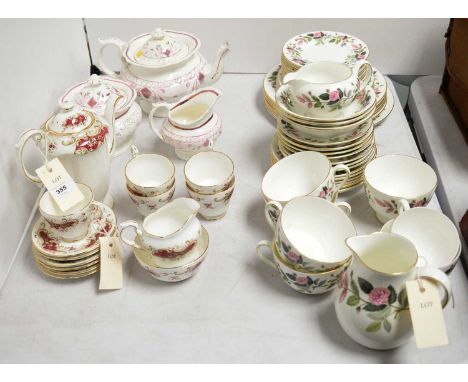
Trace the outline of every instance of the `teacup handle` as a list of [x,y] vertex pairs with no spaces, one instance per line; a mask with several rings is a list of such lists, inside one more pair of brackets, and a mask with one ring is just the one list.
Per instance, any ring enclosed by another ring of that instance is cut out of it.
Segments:
[[401,199],[397,200],[397,209],[398,215],[399,215],[406,211],[410,209],[410,207],[409,202],[405,199]]
[[345,171],[345,177],[341,182],[337,183],[335,181],[336,189],[335,193],[337,195],[340,189],[345,185],[349,178],[350,174],[350,170],[348,166],[344,164],[338,164],[332,168],[332,175],[334,179],[335,179],[337,171]]
[[141,237],[142,233],[137,222],[133,220],[129,220],[119,224],[118,229],[120,238],[123,242],[129,246],[134,247],[139,249],[143,249],[137,244],[136,244],[134,240],[129,240],[125,238],[122,234],[124,230],[130,227],[134,228],[135,232],[136,232],[136,236],[140,235]]
[[42,182],[38,176],[32,174],[26,169],[24,161],[24,147],[28,140],[33,139],[39,141],[43,138],[43,134],[41,130],[36,129],[32,129],[27,131],[22,134],[18,143],[16,146],[17,148],[17,155],[18,161],[26,178],[35,183],[40,183]]
[[[271,244],[272,243],[267,240],[262,240],[257,244],[256,249],[257,256],[266,264],[271,267],[275,269],[277,268],[273,259],[273,254],[271,248]],[[262,247],[267,247],[269,251],[267,256],[263,251],[262,253]]]
[[131,151],[132,158],[135,158],[140,154],[138,149],[136,145],[132,144],[130,149]]
[[351,214],[352,210],[351,205],[349,203],[345,202],[339,202],[334,204],[338,207],[348,216]]
[[164,139],[160,131],[161,127],[158,128],[154,120],[154,115],[158,108],[153,107],[149,114],[149,119],[151,128],[156,135],[164,142]]
[[417,273],[419,278],[424,278],[429,279],[439,284],[443,287],[444,291],[444,296],[442,296],[441,301],[442,308],[446,308],[445,307],[451,299],[453,300],[452,290],[448,276],[442,271],[436,268],[424,267],[426,268],[418,268]]
[[364,60],[363,60],[357,64],[355,68],[355,69],[358,74],[361,68],[361,67],[366,66],[366,74],[364,78],[360,80],[360,85],[358,91],[359,92],[365,89],[365,88],[369,83],[372,78],[373,74],[373,69],[371,65],[368,61]]
[[270,201],[266,203],[264,211],[266,219],[272,230],[275,231],[277,222],[278,222],[278,218],[281,213],[283,207],[282,206],[279,202],[275,201]]

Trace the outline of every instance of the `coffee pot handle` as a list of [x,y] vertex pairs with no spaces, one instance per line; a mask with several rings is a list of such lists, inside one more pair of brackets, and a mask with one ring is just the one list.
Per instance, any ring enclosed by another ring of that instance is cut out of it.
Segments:
[[441,299],[442,308],[444,308],[453,297],[451,286],[448,276],[444,272],[439,269],[426,267],[427,268],[418,268],[418,277],[428,279],[442,286],[444,290],[444,294]]
[[343,180],[338,183],[335,182],[336,186],[336,190],[335,192],[337,196],[339,190],[345,185],[349,178],[350,174],[350,170],[348,166],[340,163],[333,167],[332,171],[332,175],[335,180],[336,175],[337,171],[345,171],[345,176]]
[[275,201],[268,201],[265,206],[264,212],[265,214],[266,219],[272,230],[275,231],[277,222],[282,210],[282,206],[279,202]]
[[[24,147],[29,139],[35,139],[36,143],[43,139],[43,132],[38,129],[32,129],[24,132],[20,137],[20,139],[16,146],[17,150],[17,158],[19,163],[26,178],[35,183],[43,183],[38,176],[32,174],[26,169],[24,161]],[[47,150],[47,146],[45,149]]]
[[97,56],[99,65],[101,70],[106,74],[113,77],[118,77],[118,75],[115,71],[111,69],[104,63],[103,54],[104,49],[107,45],[111,45],[116,46],[119,50],[120,54],[122,55],[126,46],[125,42],[117,38],[113,38],[104,39],[100,38],[99,41],[101,44],[100,48],[99,48]]
[[134,240],[129,240],[125,238],[122,234],[124,230],[130,227],[134,228],[135,232],[136,232],[136,236],[140,236],[143,234],[142,233],[137,222],[133,220],[129,220],[119,224],[118,229],[120,240],[129,246],[134,247],[139,249],[143,249],[137,244],[136,244]]
[[370,82],[373,76],[373,69],[371,65],[368,61],[364,60],[362,60],[356,65],[354,70],[359,74],[360,69],[365,66],[365,74],[364,78],[360,79],[358,92],[359,92],[365,89],[365,88]]
[[[271,247],[271,243],[267,240],[261,240],[256,246],[256,251],[257,255],[264,263],[273,268],[276,269],[276,267],[275,263],[273,259],[273,255]],[[262,251],[261,247],[268,247],[269,252],[268,256],[263,252]]]

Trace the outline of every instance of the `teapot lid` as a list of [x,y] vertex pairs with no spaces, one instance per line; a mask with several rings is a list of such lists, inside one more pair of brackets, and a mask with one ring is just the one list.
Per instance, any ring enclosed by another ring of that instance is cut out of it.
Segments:
[[185,32],[171,31],[158,28],[151,33],[138,36],[129,43],[124,55],[126,59],[129,63],[136,64],[140,66],[156,68],[161,68],[184,61],[194,54],[200,48],[200,41],[194,36]]
[[95,118],[93,114],[84,110],[78,105],[71,101],[66,101],[61,103],[59,112],[47,123],[46,128],[49,132],[55,133],[59,135],[70,135],[79,133],[87,129],[93,125],[95,121]]

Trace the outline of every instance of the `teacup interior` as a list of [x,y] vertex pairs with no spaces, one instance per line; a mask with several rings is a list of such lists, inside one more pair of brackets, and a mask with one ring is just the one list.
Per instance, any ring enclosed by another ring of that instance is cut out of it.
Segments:
[[188,181],[199,186],[211,186],[220,185],[227,181],[233,174],[234,168],[232,160],[226,155],[220,152],[212,151],[205,151],[192,156],[186,163],[185,168],[185,175]]
[[46,192],[41,198],[39,203],[39,207],[42,212],[48,215],[60,217],[61,216],[66,216],[78,212],[83,209],[92,202],[93,198],[93,193],[91,189],[87,186],[83,184],[77,183],[77,186],[80,190],[84,196],[84,199],[76,205],[72,207],[66,211],[62,211],[54,200],[50,193]]
[[300,69],[298,73],[296,78],[309,82],[317,84],[328,84],[342,81],[346,79],[351,76],[352,72],[347,66],[341,63],[337,62],[315,62],[307,65]]
[[366,166],[365,171],[365,178],[371,187],[384,194],[397,197],[413,199],[429,193],[436,188],[437,178],[433,169],[428,165],[419,159],[407,156],[393,155],[386,155],[375,159]]
[[266,197],[271,200],[282,201],[288,201],[295,197],[309,194],[315,190],[326,180],[331,168],[330,162],[327,157],[319,153],[311,151],[303,151],[305,152],[296,153],[285,158],[273,165],[265,175],[262,184],[262,190]]
[[282,228],[287,238],[298,251],[304,256],[318,261],[327,262],[334,262],[341,261],[349,257],[351,253],[349,248],[345,245],[345,240],[350,237],[356,235],[355,229],[351,221],[342,210],[331,203],[318,197],[306,196],[307,197],[295,198],[284,207],[281,217]]
[[449,218],[437,211],[427,208],[412,208],[396,218],[392,226],[392,232],[402,235],[411,241],[415,246],[419,255],[425,259],[428,267],[444,267],[449,265],[458,254],[460,243],[459,235],[456,228]]
[[126,177],[134,184],[143,187],[157,187],[162,185],[170,180],[174,176],[175,170],[173,163],[167,158],[158,154],[140,154],[129,162],[126,167]]

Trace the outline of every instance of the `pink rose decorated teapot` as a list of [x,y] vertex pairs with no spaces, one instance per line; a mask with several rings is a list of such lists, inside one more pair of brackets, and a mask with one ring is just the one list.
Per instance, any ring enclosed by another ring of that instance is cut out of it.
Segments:
[[33,139],[44,157],[47,153],[48,160],[58,157],[70,175],[76,182],[88,185],[93,191],[95,199],[111,206],[113,202],[109,192],[110,166],[111,159],[115,149],[115,131],[114,127],[115,111],[120,96],[112,93],[106,101],[105,110],[102,116],[94,113],[71,101],[61,103],[59,111],[51,117],[38,129],[27,130],[21,135],[17,148],[18,159],[26,178],[35,183],[42,183],[39,178],[26,169],[24,162],[24,147],[29,139]]
[[100,67],[104,73],[114,77],[118,75],[103,62],[103,49],[108,45],[114,45],[120,50],[122,65],[120,72],[121,78],[135,88],[142,108],[146,113],[150,112],[152,102],[173,102],[199,88],[201,84],[205,85],[217,81],[222,74],[224,57],[229,50],[229,44],[225,43],[219,48],[214,64],[210,66],[199,52],[201,44],[199,39],[195,36],[186,32],[165,30],[158,28],[152,32],[139,35],[135,37],[127,43],[116,38],[100,39],[101,46],[98,57]]
[[340,276],[335,298],[335,308],[338,320],[342,328],[353,340],[366,347],[374,349],[389,349],[403,345],[413,334],[406,287],[406,282],[420,278],[427,279],[442,286],[445,292],[441,302],[442,308],[446,306],[451,297],[451,288],[447,275],[439,269],[426,267],[422,268],[416,266],[419,258],[415,245],[403,236],[393,233],[377,232],[370,235],[356,236],[347,239],[346,243],[353,253],[352,265],[344,272]]

